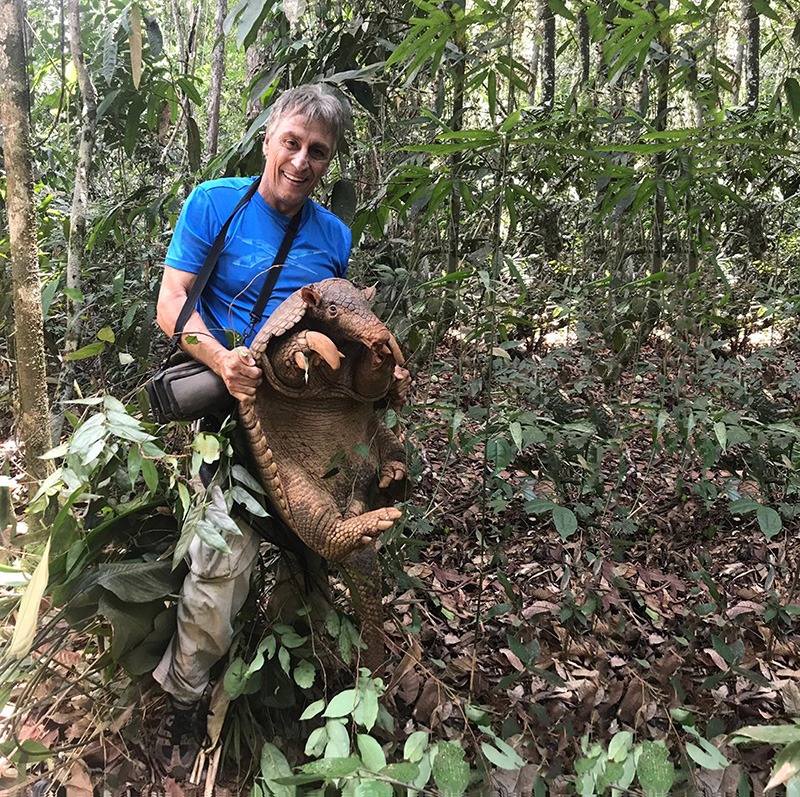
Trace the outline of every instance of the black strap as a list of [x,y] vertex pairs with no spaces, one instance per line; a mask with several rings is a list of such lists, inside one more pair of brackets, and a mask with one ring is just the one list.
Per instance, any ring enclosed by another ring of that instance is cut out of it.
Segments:
[[281,244],[254,306],[250,314],[250,321],[243,335],[243,340],[247,340],[261,319],[265,309],[292,245],[298,229],[302,214],[302,207],[291,219],[284,234]]
[[188,320],[195,310],[198,301],[209,280],[224,245],[228,229],[233,219],[240,209],[250,200],[257,190],[260,182],[260,177],[254,181],[221,228],[214,241],[194,282],[176,322],[173,333],[174,343],[173,352],[178,347],[181,334]]
[[[227,232],[233,219],[240,209],[251,199],[258,189],[261,177],[255,179],[235,208],[218,233],[190,290],[175,324],[173,335],[173,344],[165,360],[165,364],[179,347],[181,335],[186,324],[196,308],[197,303],[211,276],[225,243]],[[247,339],[262,316],[285,260],[290,250],[297,232],[302,214],[302,208],[292,217],[285,232],[278,251],[250,315],[250,322],[244,336]]]

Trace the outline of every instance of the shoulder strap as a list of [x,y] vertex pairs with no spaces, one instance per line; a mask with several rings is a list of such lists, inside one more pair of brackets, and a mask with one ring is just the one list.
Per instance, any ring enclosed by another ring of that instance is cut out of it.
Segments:
[[198,301],[209,280],[221,252],[225,244],[227,232],[233,219],[238,212],[252,197],[257,191],[260,181],[260,177],[255,179],[222,227],[216,237],[207,255],[182,308],[175,325],[173,336],[173,353],[178,347],[181,334],[189,318],[195,310]]
[[268,272],[264,283],[260,291],[254,306],[250,314],[250,320],[247,328],[243,334],[243,340],[247,340],[254,330],[256,325],[262,318],[263,314],[292,245],[300,224],[303,208],[301,208],[290,220],[273,263]]

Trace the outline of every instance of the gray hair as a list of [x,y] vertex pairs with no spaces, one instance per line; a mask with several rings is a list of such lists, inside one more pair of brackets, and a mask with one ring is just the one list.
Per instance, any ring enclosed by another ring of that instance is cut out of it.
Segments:
[[270,136],[282,120],[293,115],[300,115],[312,122],[319,122],[332,134],[337,150],[343,138],[348,119],[348,113],[343,104],[335,95],[316,84],[308,84],[284,91],[272,106],[266,128],[266,137]]

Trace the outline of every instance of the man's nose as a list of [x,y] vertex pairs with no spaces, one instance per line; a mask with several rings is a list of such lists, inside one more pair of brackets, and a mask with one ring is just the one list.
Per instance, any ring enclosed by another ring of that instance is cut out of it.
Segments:
[[308,153],[305,147],[304,147],[297,151],[292,159],[292,163],[295,169],[302,172],[307,167],[308,161]]

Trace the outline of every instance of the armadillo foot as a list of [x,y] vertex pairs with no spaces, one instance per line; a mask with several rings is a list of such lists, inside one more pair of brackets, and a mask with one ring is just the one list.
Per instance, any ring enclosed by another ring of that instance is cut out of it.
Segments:
[[379,488],[384,489],[390,486],[393,481],[401,481],[406,477],[407,472],[405,463],[398,461],[387,461],[382,464],[380,474]]
[[384,507],[350,518],[341,520],[333,531],[329,540],[329,554],[325,557],[333,561],[338,561],[349,555],[355,550],[371,543],[381,533],[389,529],[402,514],[400,510],[394,507]]

